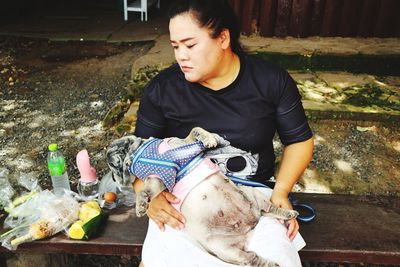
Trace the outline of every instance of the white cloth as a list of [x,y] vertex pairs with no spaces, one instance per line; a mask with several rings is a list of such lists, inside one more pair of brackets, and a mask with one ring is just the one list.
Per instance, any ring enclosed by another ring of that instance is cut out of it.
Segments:
[[[205,251],[183,230],[179,231],[167,226],[164,232],[160,231],[157,225],[151,220],[149,220],[149,226],[142,252],[142,260],[145,267],[237,267],[235,265],[224,262]],[[269,217],[262,217],[254,230],[254,234],[249,243],[249,250],[253,251],[265,258],[274,261],[283,267],[301,267],[300,259],[297,251],[301,249],[306,245],[300,234],[298,234],[292,243],[286,235],[287,228],[273,218]],[[258,188],[270,198],[272,190],[268,188]]]

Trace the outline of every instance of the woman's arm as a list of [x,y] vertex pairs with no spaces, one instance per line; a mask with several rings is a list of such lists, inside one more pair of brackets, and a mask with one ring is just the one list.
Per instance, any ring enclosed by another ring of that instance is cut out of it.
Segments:
[[[159,105],[160,101],[158,92],[159,86],[157,79],[153,79],[146,88],[142,97],[141,98],[136,125],[135,135],[145,138],[153,137],[164,138],[165,136],[165,127],[166,123],[164,115]],[[182,214],[177,211],[170,203],[179,203],[180,200],[168,192],[162,192],[150,201],[147,213],[148,217],[159,225],[160,230],[164,230],[166,224],[176,229],[182,229],[184,226],[185,220]],[[143,181],[139,179],[136,179],[133,185],[135,192],[140,192],[143,186]]]
[[[284,148],[278,174],[276,178],[276,183],[270,200],[275,204],[283,208],[291,209],[292,207],[288,199],[288,195],[291,191],[293,187],[305,170],[312,158],[314,144],[313,142],[313,138],[307,139],[309,140],[288,145]],[[294,219],[288,222],[288,230],[287,234],[292,240],[297,233],[299,228],[298,222]]]

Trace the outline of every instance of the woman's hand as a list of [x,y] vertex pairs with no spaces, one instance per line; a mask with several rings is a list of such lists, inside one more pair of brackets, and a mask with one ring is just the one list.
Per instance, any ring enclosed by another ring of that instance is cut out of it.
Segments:
[[147,213],[148,217],[152,219],[157,224],[161,231],[165,231],[165,224],[166,224],[175,229],[180,230],[184,228],[185,219],[182,214],[177,211],[170,203],[176,204],[180,202],[180,200],[170,193],[164,191],[155,197],[150,201],[149,206]]
[[[271,202],[281,208],[289,209],[293,209],[291,204],[289,200],[288,199],[288,195],[284,190],[280,190],[276,188],[273,191],[271,198]],[[288,230],[287,231],[287,236],[291,239],[289,240],[293,240],[297,234],[299,229],[299,225],[296,219],[292,219],[287,221],[286,220],[285,224]]]

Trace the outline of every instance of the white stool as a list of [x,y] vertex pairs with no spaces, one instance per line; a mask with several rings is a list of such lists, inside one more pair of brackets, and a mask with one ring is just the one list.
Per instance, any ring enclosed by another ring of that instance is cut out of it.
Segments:
[[127,21],[128,19],[128,11],[142,12],[141,13],[141,21],[143,21],[143,17],[146,22],[147,20],[147,8],[157,3],[157,7],[159,10],[160,6],[160,0],[135,0],[131,3],[128,6],[128,0],[123,0],[124,6],[124,20]]

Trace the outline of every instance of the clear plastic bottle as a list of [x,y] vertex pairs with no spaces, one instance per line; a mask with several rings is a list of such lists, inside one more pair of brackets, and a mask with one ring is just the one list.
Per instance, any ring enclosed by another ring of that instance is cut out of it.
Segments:
[[58,149],[58,144],[50,144],[48,147],[49,152],[48,153],[47,161],[52,183],[53,188],[55,195],[61,196],[60,195],[64,194],[64,189],[71,190],[68,175],[66,168],[65,159],[62,154]]
[[88,153],[86,149],[80,151],[77,155],[76,160],[79,172],[81,176],[79,180],[78,186],[77,188],[80,195],[83,199],[88,200],[97,199],[99,192],[99,180],[97,179],[96,172],[95,168],[91,167],[90,160]]

